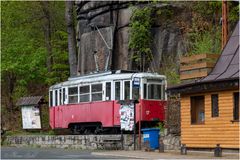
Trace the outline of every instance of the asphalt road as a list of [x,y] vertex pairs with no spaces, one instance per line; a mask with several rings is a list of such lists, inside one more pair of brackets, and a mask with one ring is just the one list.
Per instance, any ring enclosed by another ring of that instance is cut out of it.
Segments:
[[92,155],[91,151],[83,150],[74,150],[66,149],[46,148],[25,148],[7,147],[1,147],[1,159],[124,159],[128,157],[122,157],[102,155]]

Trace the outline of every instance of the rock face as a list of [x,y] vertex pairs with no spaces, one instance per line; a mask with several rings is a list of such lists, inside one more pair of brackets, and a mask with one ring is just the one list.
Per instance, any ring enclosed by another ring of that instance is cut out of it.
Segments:
[[[132,56],[133,52],[128,48],[129,36],[129,25],[132,13],[132,8],[129,6],[139,6],[150,5],[146,2],[140,2],[142,3],[123,1],[105,1],[107,2],[99,1],[76,1],[77,11],[78,44],[79,50],[79,68],[80,74],[84,74],[96,71],[96,67],[98,67],[100,72],[106,69],[118,70],[116,69],[123,69],[134,70],[136,68],[132,61]],[[154,20],[154,24],[151,31],[153,36],[152,49],[154,59],[151,63],[149,69],[153,71],[158,71],[162,64],[163,63],[168,63],[163,61],[163,56],[173,57],[176,62],[179,56],[179,55],[185,52],[181,32],[176,24],[176,21],[169,22],[169,20],[156,16]],[[159,4],[151,5],[155,8],[156,12],[167,7],[169,7],[175,10],[173,14],[177,16],[176,20],[182,13],[181,4],[174,5],[168,4],[169,5],[163,4],[160,1]],[[96,62],[93,60],[95,56]],[[109,61],[107,60],[109,55]]]

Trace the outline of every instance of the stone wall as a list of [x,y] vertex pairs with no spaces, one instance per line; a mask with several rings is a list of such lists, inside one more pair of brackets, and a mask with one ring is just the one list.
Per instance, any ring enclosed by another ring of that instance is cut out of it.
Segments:
[[[119,138],[122,136],[120,135],[63,135],[59,136],[49,135],[26,135],[22,136],[18,135],[20,136],[7,136],[4,141],[4,144],[11,146],[21,147],[28,146],[34,147],[49,148],[61,148],[82,149],[87,149],[91,150],[98,149],[121,149],[121,142],[116,145],[108,145],[110,144],[101,145],[101,142],[103,142],[103,139],[107,137],[112,137]],[[162,135],[162,137],[164,144],[166,150],[175,150],[179,149],[179,137],[176,137],[168,135],[169,136]],[[133,150],[134,147],[133,142],[133,135],[124,135],[124,150]],[[137,143],[138,139],[137,137],[136,142]],[[136,146],[138,148],[137,144]]]

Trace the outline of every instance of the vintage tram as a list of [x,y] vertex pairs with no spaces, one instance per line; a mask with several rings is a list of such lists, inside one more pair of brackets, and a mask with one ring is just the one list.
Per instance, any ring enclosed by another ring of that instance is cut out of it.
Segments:
[[[76,134],[81,134],[98,133],[106,131],[111,132],[120,130],[120,116],[119,111],[120,105],[117,101],[122,100],[136,99],[140,102],[136,106],[136,123],[141,122],[141,126],[148,126],[155,125],[157,122],[164,121],[165,116],[164,112],[166,105],[166,78],[164,75],[160,75],[156,73],[142,73],[118,70],[119,71],[110,71],[101,73],[97,73],[75,77],[70,77],[67,81],[51,86],[49,90],[49,107],[50,125],[52,129],[71,129],[72,132]],[[139,87],[134,87],[134,81],[139,80]]]

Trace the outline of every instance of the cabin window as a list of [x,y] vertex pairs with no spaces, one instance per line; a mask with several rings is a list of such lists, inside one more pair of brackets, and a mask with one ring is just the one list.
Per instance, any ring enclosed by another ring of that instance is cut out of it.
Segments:
[[138,100],[139,98],[139,88],[133,87],[132,90],[132,99],[134,100]]
[[50,107],[53,106],[53,93],[54,92],[50,91],[49,96],[49,103],[50,101],[49,105]]
[[213,94],[212,96],[211,94],[211,98],[212,110],[212,117],[218,117],[219,115],[218,99],[218,94]]
[[92,92],[92,101],[101,101],[102,99],[102,92],[103,94],[102,89],[102,84],[96,84],[92,85],[92,89],[91,87],[92,91],[91,94]]
[[121,89],[120,88],[121,85],[120,82],[115,82],[115,100],[120,100]]
[[130,81],[124,81],[124,97],[125,101],[126,99],[130,99]]
[[55,92],[55,106],[59,105],[57,104],[58,100],[58,93],[56,89]]
[[235,92],[234,95],[234,105],[233,116],[233,120],[237,120],[235,121],[239,120],[239,92]]
[[144,84],[144,89],[143,93],[144,91],[143,96],[144,94],[143,98],[146,99],[147,99],[147,84]]
[[161,99],[161,91],[162,93],[161,89],[161,85],[157,84],[148,84],[148,99]]
[[111,82],[107,82],[106,85],[106,100],[111,100]]
[[80,89],[80,102],[86,102],[90,101],[90,86],[81,86]]
[[66,104],[65,99],[65,88],[63,88],[63,96],[62,94],[63,100],[63,104]]
[[192,97],[191,98],[191,124],[203,124],[205,119],[204,103],[204,96],[194,96]]
[[69,103],[77,103],[78,101],[78,88],[76,87],[71,87],[69,88],[68,89],[68,95],[69,99],[68,97]]

